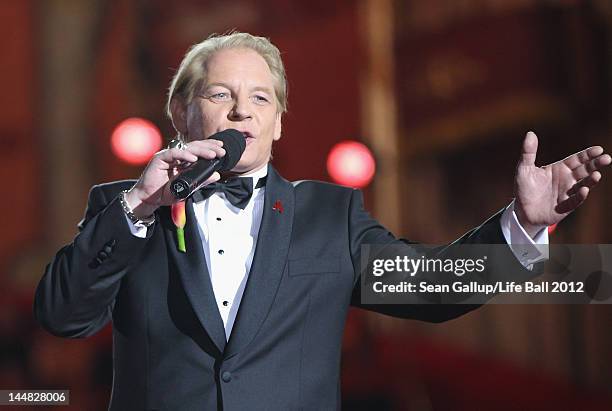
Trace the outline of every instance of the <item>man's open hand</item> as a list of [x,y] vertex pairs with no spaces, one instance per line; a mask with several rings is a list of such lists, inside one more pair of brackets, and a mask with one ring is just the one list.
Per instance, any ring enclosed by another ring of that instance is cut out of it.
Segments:
[[602,175],[600,170],[612,162],[610,155],[604,153],[604,149],[600,146],[593,146],[569,156],[564,159],[542,167],[537,167],[535,163],[538,144],[538,139],[534,132],[528,132],[524,140],[521,155],[517,167],[514,186],[515,192],[515,211],[520,223],[532,237],[542,228],[558,223],[581,204],[587,197],[590,191],[601,179]]

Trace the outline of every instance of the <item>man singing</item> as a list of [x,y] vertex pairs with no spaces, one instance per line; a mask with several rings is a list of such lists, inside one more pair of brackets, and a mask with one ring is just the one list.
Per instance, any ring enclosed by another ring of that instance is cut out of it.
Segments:
[[[438,322],[454,318],[475,307],[458,305],[363,305],[360,300],[360,251],[363,244],[392,244],[406,247],[363,209],[362,195],[358,190],[315,181],[287,182],[270,163],[273,142],[282,137],[282,116],[287,106],[286,76],[278,49],[266,39],[239,32],[210,38],[192,47],[183,59],[169,89],[167,112],[184,145],[163,150],[153,157],[137,181],[122,181],[94,186],[90,192],[87,209],[74,241],[61,249],[47,267],[35,294],[34,313],[41,325],[55,335],[74,338],[91,336],[112,320],[114,373],[110,410],[328,410],[340,408],[339,382],[341,343],[347,310],[351,305],[399,317]],[[524,140],[515,178],[515,201],[459,239],[459,243],[534,244],[547,242],[547,226],[557,223],[582,203],[602,176],[598,170],[612,161],[601,147],[592,147],[544,167],[535,167],[538,138],[530,131]],[[179,246],[170,206],[176,202],[168,185],[183,168],[199,159],[221,158],[226,154],[221,142],[208,137],[231,127],[246,135],[246,150],[235,167],[227,174],[214,173],[203,188],[185,202],[184,250]],[[530,253],[517,255],[508,247],[511,265],[508,270],[525,271],[541,258],[535,246]]]

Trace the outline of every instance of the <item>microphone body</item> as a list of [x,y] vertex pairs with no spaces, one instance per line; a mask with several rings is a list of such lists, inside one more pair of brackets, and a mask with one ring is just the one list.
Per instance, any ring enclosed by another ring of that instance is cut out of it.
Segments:
[[232,129],[227,129],[211,136],[210,138],[223,141],[223,147],[226,151],[225,157],[219,158],[215,158],[211,160],[203,159],[199,159],[175,178],[170,185],[170,190],[176,199],[183,200],[187,198],[195,191],[216,171],[227,171],[232,169],[238,162],[246,147],[246,143],[244,135],[239,131]]
[[187,169],[180,174],[171,184],[171,193],[178,199],[184,199],[188,197],[205,181],[216,171],[217,171],[221,168],[222,162],[220,158],[216,158],[211,160],[200,159]]

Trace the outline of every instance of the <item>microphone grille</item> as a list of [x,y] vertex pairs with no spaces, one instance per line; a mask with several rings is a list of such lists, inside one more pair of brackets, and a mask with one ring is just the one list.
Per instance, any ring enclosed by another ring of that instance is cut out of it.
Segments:
[[226,153],[222,160],[220,171],[228,171],[235,167],[242,155],[246,147],[246,140],[244,134],[237,130],[233,129],[227,129],[217,133],[210,137],[211,138],[222,141]]

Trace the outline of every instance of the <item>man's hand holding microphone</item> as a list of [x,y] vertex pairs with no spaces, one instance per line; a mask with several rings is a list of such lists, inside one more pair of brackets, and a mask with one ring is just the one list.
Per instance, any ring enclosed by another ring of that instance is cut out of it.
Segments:
[[236,130],[228,129],[217,133],[204,140],[192,141],[179,147],[169,147],[155,154],[146,167],[137,182],[125,195],[125,201],[135,216],[140,219],[145,219],[151,216],[161,206],[168,206],[187,197],[200,187],[218,181],[221,177],[220,172],[231,170],[238,162],[245,148],[245,142],[244,135]]

